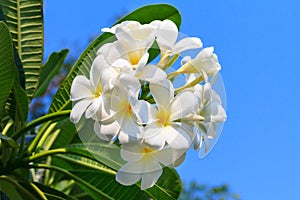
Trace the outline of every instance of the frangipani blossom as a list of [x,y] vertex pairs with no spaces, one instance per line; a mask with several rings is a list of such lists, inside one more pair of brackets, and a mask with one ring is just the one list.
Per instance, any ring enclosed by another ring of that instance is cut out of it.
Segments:
[[[147,25],[140,25],[139,23],[128,21],[109,29],[105,29],[103,30],[111,31],[116,34],[118,41],[105,45],[99,49],[97,53],[104,55],[108,59],[108,63],[119,73],[123,73],[130,74],[135,76],[141,80],[145,80],[151,82],[156,82],[164,80],[168,77],[163,70],[158,67],[154,65],[147,65],[148,60],[149,56],[148,50],[154,41],[154,27]],[[127,37],[123,37],[124,34]]]
[[122,143],[127,143],[127,142],[140,140],[142,135],[144,131],[142,124],[148,121],[144,121],[149,117],[149,110],[150,104],[142,100],[138,100],[138,97],[140,88],[140,84],[137,78],[126,74],[122,74],[119,78],[117,83],[114,88],[111,94],[111,104],[110,108],[113,114],[106,119],[101,121],[101,124],[96,125],[95,129],[101,130],[101,127],[106,128],[106,129],[102,131],[113,133],[119,133],[119,141]]
[[157,108],[153,111],[153,115],[155,118],[154,122],[148,124],[145,128],[145,143],[158,148],[162,148],[166,143],[173,149],[188,149],[191,143],[193,138],[191,137],[190,130],[187,129],[188,125],[184,122],[179,122],[179,120],[188,115],[193,113],[195,106],[195,97],[193,93],[189,91],[183,92],[174,97],[174,89],[172,83],[167,80],[158,84],[150,84],[150,90],[153,97],[156,103]]
[[177,42],[179,35],[178,29],[176,25],[173,21],[166,19],[168,20],[159,21],[157,20],[152,22],[151,24],[157,26],[156,36],[156,40],[158,44],[161,51],[161,62],[167,63],[166,62],[170,56],[175,55],[187,50],[200,48],[202,47],[202,43],[200,39],[196,37],[187,37],[182,39],[178,41]]
[[87,79],[85,76],[81,75],[76,76],[72,83],[71,90],[71,101],[76,102],[71,112],[70,118],[72,122],[77,123],[80,119],[84,111],[86,119],[95,117],[96,112],[103,106],[103,100],[106,94],[110,92],[108,89],[108,83],[110,79],[113,79],[114,75],[105,63],[103,56],[98,56],[94,61],[91,68],[90,75],[90,79]]
[[150,24],[146,24],[142,25],[138,22],[134,21],[126,21],[111,28],[105,28],[101,30],[105,32],[110,32],[116,35],[117,41],[115,44],[119,53],[122,57],[122,58],[126,60],[134,67],[138,65],[143,56],[148,52],[148,50],[152,45],[155,39],[156,27]]
[[210,83],[207,82],[203,85],[197,85],[194,87],[195,95],[197,96],[198,102],[197,110],[196,112],[204,118],[204,121],[194,124],[196,125],[194,130],[195,134],[194,148],[197,149],[202,148],[202,151],[200,151],[199,157],[205,156],[210,150],[217,139],[218,139],[219,135],[217,135],[217,125],[224,122],[226,119],[226,113],[222,105],[221,99],[217,93],[213,90]]
[[209,48],[205,48],[199,52],[199,53],[193,60],[189,57],[185,57],[184,59],[183,66],[182,66],[175,72],[180,73],[200,73],[203,71],[209,76],[216,73],[221,70],[221,65],[219,64],[217,55],[213,52],[215,48],[211,47],[207,47]]
[[144,190],[149,188],[153,186],[157,182],[163,171],[161,166],[176,166],[182,163],[185,156],[184,152],[180,151],[176,151],[168,147],[158,150],[144,143],[127,143],[123,145],[121,151],[121,156],[127,163],[121,167],[118,171],[116,176],[116,180],[120,183],[124,185],[132,185],[136,183],[141,179],[141,189]]

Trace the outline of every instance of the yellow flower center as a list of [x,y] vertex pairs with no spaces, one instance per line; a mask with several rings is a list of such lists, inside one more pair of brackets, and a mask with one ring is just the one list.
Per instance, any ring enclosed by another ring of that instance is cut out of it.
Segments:
[[101,96],[102,92],[102,87],[100,84],[96,89],[94,94],[95,98],[97,98]]
[[150,153],[154,152],[154,150],[148,147],[147,147],[143,149],[142,152],[144,154]]
[[157,122],[159,126],[166,126],[170,125],[170,113],[164,110],[165,109],[160,109],[156,116]]
[[141,50],[138,50],[134,51],[128,53],[129,60],[132,65],[137,65],[140,60],[142,56],[142,52]]

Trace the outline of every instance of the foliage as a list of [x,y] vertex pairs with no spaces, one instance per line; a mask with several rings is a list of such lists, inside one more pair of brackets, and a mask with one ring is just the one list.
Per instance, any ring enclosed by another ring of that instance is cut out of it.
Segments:
[[[147,190],[141,190],[138,183],[130,187],[122,186],[115,181],[115,173],[121,165],[122,159],[110,158],[109,154],[105,152],[108,148],[119,150],[117,145],[89,144],[96,150],[91,155],[91,149],[81,144],[73,124],[69,121],[70,107],[70,87],[73,80],[79,71],[84,74],[88,71],[99,47],[106,43],[110,34],[106,33],[101,35],[93,41],[81,55],[60,87],[53,100],[48,114],[39,117],[27,123],[29,105],[33,98],[43,95],[47,89],[49,83],[60,70],[67,54],[67,50],[52,53],[46,63],[42,64],[43,52],[43,0],[0,0],[0,75],[1,79],[0,106],[1,125],[0,130],[0,190],[11,199],[128,199],[177,199],[181,190],[181,182],[177,173],[173,169],[165,168],[162,176],[155,186]],[[181,20],[179,12],[173,6],[162,4],[144,6],[121,19],[117,23],[129,19],[147,23],[156,19],[172,19],[179,27]]]

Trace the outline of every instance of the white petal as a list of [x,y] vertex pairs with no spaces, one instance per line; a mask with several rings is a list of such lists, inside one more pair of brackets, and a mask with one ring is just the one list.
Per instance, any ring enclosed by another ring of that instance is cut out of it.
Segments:
[[157,42],[161,49],[162,48],[164,50],[170,50],[174,45],[177,39],[178,35],[178,29],[175,23],[170,20],[165,20],[160,23],[160,24],[157,31]]
[[99,97],[93,101],[91,105],[90,105],[86,111],[85,116],[88,119],[94,116],[99,109],[101,109],[102,99],[103,98]]
[[70,120],[74,123],[78,123],[82,115],[85,111],[87,107],[91,104],[93,100],[91,99],[85,99],[78,101],[73,107],[71,111],[70,118]]
[[131,89],[132,90],[136,92],[136,94],[138,94],[141,86],[139,81],[136,77],[126,74],[121,74],[119,78],[119,83],[117,84],[121,87],[122,87],[127,90]]
[[90,79],[92,84],[94,88],[97,88],[100,84],[101,86],[101,81],[102,73],[103,69],[107,68],[108,66],[103,55],[98,55],[93,62],[90,72]]
[[117,26],[115,33],[118,40],[118,41],[122,42],[127,41],[134,41],[134,38],[133,37],[130,29],[124,26],[119,26],[118,28]]
[[108,91],[112,90],[115,85],[116,80],[119,74],[116,70],[111,67],[109,68],[107,68],[102,71],[102,89],[103,93]]
[[150,91],[155,101],[158,106],[166,107],[170,107],[169,106],[171,100],[174,96],[174,89],[173,84],[168,80],[166,80],[159,83],[150,83]]
[[141,121],[142,124],[148,124],[156,120],[154,115],[155,109],[154,105],[153,105],[148,102],[143,100],[140,100],[136,103],[138,104],[133,105],[131,102],[132,108],[134,111],[138,116]]
[[123,59],[120,59],[116,60],[116,61],[112,63],[112,67],[116,68],[122,73],[126,73],[130,74],[131,70],[132,72],[132,67],[131,65],[127,60]]
[[139,174],[145,172],[145,163],[143,159],[135,162],[128,162],[119,169],[119,171],[121,171],[133,174]]
[[142,144],[136,143],[124,143],[121,150],[121,156],[125,161],[134,162],[142,159],[144,155],[142,152],[143,150],[146,146]]
[[165,166],[173,167],[175,164],[182,156],[186,151],[185,149],[183,150],[175,150],[169,147],[167,147],[157,151],[158,152],[154,155],[154,159],[159,162],[163,164]]
[[178,54],[184,51],[192,49],[200,48],[202,47],[202,43],[200,39],[195,37],[187,37],[189,38],[185,38],[181,40],[176,43],[174,48],[172,52],[172,53],[177,54]]
[[102,54],[105,58],[109,65],[110,65],[116,60],[121,58],[119,51],[120,42],[118,41],[116,41],[112,43],[107,43],[100,47],[98,51],[97,50],[97,55],[101,55]]
[[127,186],[132,185],[139,181],[141,179],[142,175],[141,173],[129,173],[125,171],[121,168],[120,171],[119,169],[116,175],[116,181],[123,185]]
[[[185,64],[191,60],[191,57],[190,56],[186,56],[182,58],[184,59],[181,60],[181,66]],[[190,77],[188,77],[187,80],[189,80]],[[190,82],[190,81],[186,81],[189,82]]]
[[138,63],[136,69],[136,74],[140,73],[144,68],[148,61],[149,57],[149,53],[147,51],[142,57]]
[[156,83],[160,82],[161,81],[166,80],[167,76],[165,72],[166,71],[164,71],[158,67],[154,65],[146,65],[137,75],[136,73],[136,77],[142,80],[145,80],[149,82]]
[[201,144],[201,142],[202,142],[200,137],[200,133],[199,129],[197,125],[195,125],[194,128],[194,135],[195,135],[193,143],[194,145],[194,150],[198,150],[200,148]]
[[95,120],[94,126],[94,130],[99,138],[107,141],[111,140],[118,134],[119,130],[119,126],[117,122],[114,122],[110,124],[106,125],[100,123],[96,121]]
[[171,146],[171,148],[178,150],[188,149],[190,146],[192,141],[188,133],[178,125],[172,124],[172,125],[165,127],[164,131],[165,133],[167,143]]
[[161,165],[157,164],[156,168],[159,167],[160,167],[160,169],[158,170],[153,171],[145,173],[142,176],[141,189],[143,190],[147,189],[151,187],[157,182],[159,178],[162,174],[163,171],[160,166]]
[[140,136],[143,132],[143,127],[138,125],[135,120],[134,120],[132,116],[125,114],[124,114],[122,119],[121,128],[122,132],[123,132],[129,136],[131,136],[135,138],[139,138]]
[[151,146],[155,149],[161,149],[165,144],[165,142],[164,127],[159,126],[158,127],[156,122],[149,124],[145,127],[145,130],[143,138],[145,139],[145,143]]
[[175,97],[171,103],[171,107],[170,109],[171,113],[170,117],[170,121],[174,121],[183,117],[189,114],[192,114],[195,108],[196,102],[195,96],[192,92],[188,91],[183,91],[185,92],[180,93]]
[[71,101],[77,101],[81,99],[86,98],[94,97],[94,95],[91,87],[90,82],[85,76],[79,75],[77,76],[76,76],[72,83],[71,90]]
[[134,137],[123,132],[121,128],[118,136],[118,138],[120,143],[123,144],[138,142],[140,142],[140,138]]

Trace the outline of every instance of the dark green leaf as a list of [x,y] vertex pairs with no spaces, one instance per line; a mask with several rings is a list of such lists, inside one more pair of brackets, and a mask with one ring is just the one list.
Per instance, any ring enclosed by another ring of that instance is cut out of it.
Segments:
[[[78,177],[92,185],[114,199],[120,199],[118,200],[126,199],[139,200],[150,199],[150,198],[144,191],[140,190],[139,186],[135,185],[134,185],[130,187],[124,186],[115,181],[115,176],[110,174],[104,173],[100,171],[90,170],[91,171],[88,170],[84,171],[69,171]],[[97,194],[93,191],[86,187],[81,186],[83,190],[87,192],[89,195],[95,199],[97,199]]]
[[75,198],[68,195],[64,193],[54,189],[42,184],[35,182],[34,183],[40,190],[44,192],[45,196],[49,199],[47,200],[74,200]]
[[28,97],[32,97],[35,90],[38,84],[39,75],[40,69],[42,63],[43,55],[43,45],[44,41],[43,28],[43,9],[42,0],[32,0],[28,1],[20,0],[0,0],[0,5],[2,9],[4,16],[6,22],[12,35],[12,38],[18,54],[20,56],[22,64],[24,69],[26,82],[25,84]]
[[42,96],[46,91],[48,87],[50,82],[53,78],[60,70],[64,63],[64,61],[69,51],[70,50],[65,49],[58,52],[53,52],[48,59],[41,69],[41,71],[39,79],[39,84],[37,89],[35,93],[35,97]]
[[11,200],[17,199],[21,200],[23,199],[22,197],[14,186],[15,185],[11,185],[11,184],[0,179],[0,191],[5,193]]
[[0,45],[1,43],[0,50],[0,88],[1,86],[0,93],[0,109],[4,109],[3,108],[9,96],[10,92],[15,80],[15,76],[14,69],[15,67],[12,40],[8,29],[4,22],[0,22]]
[[9,146],[13,148],[17,148],[17,144],[16,144],[15,140],[14,140],[11,138],[7,136],[0,133],[0,139],[3,143],[4,142]]

